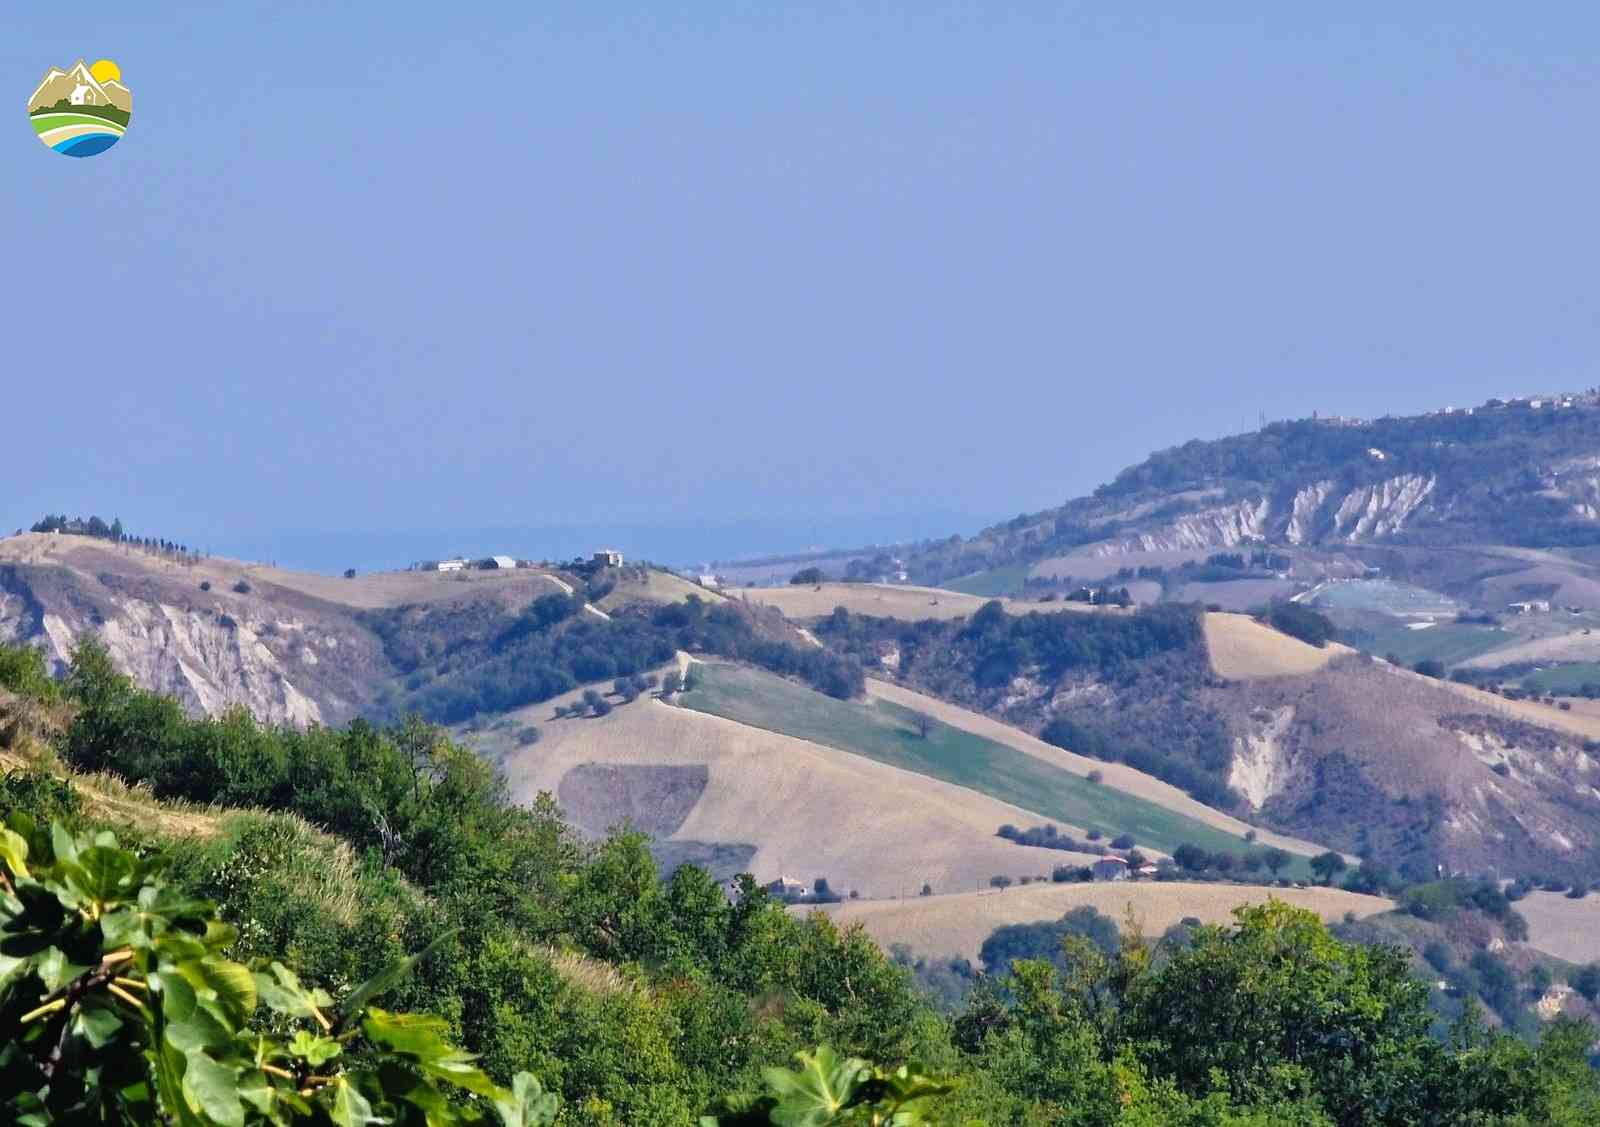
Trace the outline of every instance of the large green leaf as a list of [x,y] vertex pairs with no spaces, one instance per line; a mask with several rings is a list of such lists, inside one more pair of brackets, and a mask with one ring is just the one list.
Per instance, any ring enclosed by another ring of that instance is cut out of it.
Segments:
[[560,1103],[554,1094],[544,1092],[537,1079],[527,1072],[520,1072],[514,1077],[511,1090],[503,1091],[494,1098],[494,1106],[506,1127],[543,1127],[554,1123]]
[[183,1055],[168,1045],[161,1045],[151,1054],[153,1059],[153,1078],[161,1105],[171,1117],[175,1117],[181,1127],[207,1127],[198,1116],[185,1093],[183,1075],[186,1068],[186,1061]]
[[956,1085],[923,1074],[915,1066],[903,1065],[888,1074],[879,1073],[876,1078],[883,1087],[884,1095],[881,1102],[894,1110],[894,1117],[890,1122],[897,1127],[925,1123],[927,1115],[933,1111],[939,1098],[953,1092]]
[[322,1011],[332,1005],[332,998],[322,988],[306,988],[294,973],[277,961],[270,966],[271,975],[255,974],[255,981],[260,1001],[273,1010],[285,1016],[296,1018],[316,1018],[322,1015]]
[[30,872],[25,862],[29,852],[28,843],[24,837],[10,829],[0,828],[0,860],[12,874],[21,879],[30,879]]
[[73,1014],[73,1032],[85,1039],[93,1049],[100,1050],[112,1041],[124,1025],[123,1018],[113,1009],[96,998],[86,1000]]
[[176,968],[190,984],[198,990],[209,992],[225,1010],[236,1025],[249,1017],[257,1007],[258,995],[255,976],[242,964],[214,957],[184,962]]
[[363,1127],[367,1124],[385,1122],[375,1115],[371,1104],[345,1076],[341,1076],[334,1086],[332,1101],[328,1109],[330,1117],[340,1127]]
[[497,1097],[501,1090],[483,1072],[474,1066],[475,1055],[453,1046],[445,1038],[450,1026],[442,1019],[431,1015],[395,1014],[373,1007],[363,1023],[363,1029],[372,1041],[409,1060],[425,1072],[479,1095]]
[[341,1024],[360,1014],[369,1003],[390,990],[408,975],[417,964],[454,936],[457,931],[451,930],[439,936],[421,950],[409,956],[395,960],[352,991],[340,1004]]
[[202,1052],[194,1051],[186,1054],[186,1068],[182,1083],[184,1093],[203,1114],[220,1127],[243,1127],[244,1111],[240,1097],[237,1074],[234,1069],[213,1060]]
[[342,1049],[339,1043],[331,1038],[319,1036],[301,1030],[296,1032],[287,1047],[289,1053],[306,1061],[313,1068],[317,1068],[340,1055]]
[[188,1053],[205,1049],[222,1049],[233,1041],[232,1034],[203,1007],[196,1006],[183,1021],[168,1021],[165,1030],[166,1040],[181,1052]]
[[835,1119],[865,1082],[872,1076],[866,1063],[856,1058],[840,1058],[829,1046],[822,1046],[813,1054],[802,1052],[797,1055],[801,1067],[797,1070],[770,1068],[763,1073],[776,1102],[770,1120],[781,1127],[824,1127]]
[[103,845],[94,845],[80,852],[76,865],[68,866],[69,875],[79,892],[90,899],[104,903],[123,900],[137,894],[135,858],[125,851]]
[[152,984],[160,996],[165,1017],[169,1022],[178,1023],[187,1021],[195,1011],[197,999],[193,988],[185,977],[174,968],[167,968],[151,976]]

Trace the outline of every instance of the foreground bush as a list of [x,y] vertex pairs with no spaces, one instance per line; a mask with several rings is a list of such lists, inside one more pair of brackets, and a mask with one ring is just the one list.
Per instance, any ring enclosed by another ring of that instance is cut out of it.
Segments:
[[329,1122],[347,1127],[376,1123],[471,1124],[496,1120],[508,1127],[553,1123],[557,1102],[524,1072],[502,1089],[444,1038],[445,1022],[430,1016],[386,1012],[372,1004],[399,981],[421,956],[399,961],[337,1001],[278,962],[251,968],[223,957],[236,935],[208,902],[186,896],[156,879],[159,865],[120,848],[109,832],[75,837],[58,828],[46,835],[26,815],[14,814],[0,834],[0,1105],[9,1123],[36,1125],[88,1122],[164,1123],[242,1127],[247,1123]]

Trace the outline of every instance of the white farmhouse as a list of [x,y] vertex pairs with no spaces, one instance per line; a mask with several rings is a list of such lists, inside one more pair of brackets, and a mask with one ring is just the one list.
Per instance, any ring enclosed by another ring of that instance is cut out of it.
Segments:
[[1092,866],[1093,879],[1097,881],[1116,881],[1129,879],[1130,874],[1129,865],[1123,858],[1112,855],[1105,855],[1096,860]]

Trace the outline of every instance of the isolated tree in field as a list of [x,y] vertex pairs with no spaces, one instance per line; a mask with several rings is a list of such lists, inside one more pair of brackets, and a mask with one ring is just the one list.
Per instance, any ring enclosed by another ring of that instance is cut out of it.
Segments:
[[1208,867],[1211,862],[1211,857],[1205,850],[1191,843],[1182,843],[1172,854],[1174,861],[1183,869],[1193,872],[1201,871]]
[[1263,860],[1267,868],[1276,876],[1291,860],[1290,856],[1284,849],[1273,847],[1265,851]]
[[991,877],[990,882],[991,887],[1002,889],[1009,887],[1013,882],[1012,878],[1004,875],[996,875]]
[[913,727],[919,738],[926,740],[932,728],[932,719],[926,713],[914,713],[912,721]]
[[347,568],[344,573],[344,577],[347,579],[351,579],[355,578],[357,573],[355,568]]
[[1320,878],[1323,884],[1330,885],[1334,876],[1345,870],[1347,866],[1343,856],[1333,851],[1327,851],[1313,858],[1310,863],[1310,867],[1315,875]]
[[814,585],[822,583],[826,577],[824,573],[820,568],[813,566],[798,570],[791,578],[790,583],[794,585]]
[[670,696],[679,692],[683,684],[683,679],[679,671],[673,670],[665,674],[661,681],[661,696]]

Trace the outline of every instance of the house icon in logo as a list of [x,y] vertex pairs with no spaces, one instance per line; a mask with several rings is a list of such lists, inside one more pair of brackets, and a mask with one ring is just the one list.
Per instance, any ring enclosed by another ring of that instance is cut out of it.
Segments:
[[84,157],[103,152],[122,138],[131,119],[133,93],[122,83],[120,67],[110,60],[101,60],[90,66],[81,59],[67,70],[51,67],[28,100],[29,115],[36,133],[46,146],[64,155]]

